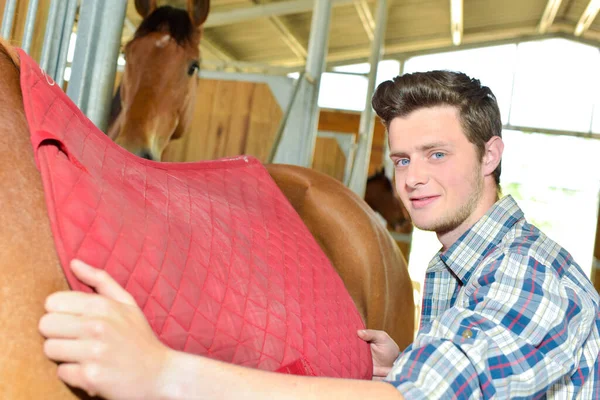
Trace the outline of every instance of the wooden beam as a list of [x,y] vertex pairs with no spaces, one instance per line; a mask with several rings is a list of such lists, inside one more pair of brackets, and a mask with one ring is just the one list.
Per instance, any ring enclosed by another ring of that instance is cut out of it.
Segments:
[[588,30],[589,27],[592,23],[600,10],[600,0],[590,0],[585,10],[581,16],[576,26],[574,33],[575,36],[579,36],[583,33]]
[[[314,8],[315,0],[287,0],[249,7],[237,8],[230,11],[220,12],[214,12],[210,13],[207,20],[203,26],[206,28],[232,24],[245,21],[272,16],[277,16],[307,12],[311,12]],[[351,3],[355,0],[328,0],[332,2],[332,6],[346,5]]]
[[[292,30],[288,23],[284,21],[281,17],[274,15],[268,17],[271,24],[280,32],[280,36],[293,53],[294,53],[300,61],[305,61],[307,56],[307,49],[302,45],[300,41],[292,31]],[[251,0],[255,5],[262,6],[260,0]]]
[[211,39],[206,37],[206,31],[200,41],[200,46],[201,50],[207,51],[213,55],[217,58],[222,61],[232,61],[236,59],[236,58],[229,50],[218,44],[217,44]]
[[547,4],[538,26],[538,33],[542,34],[546,33],[549,27],[552,26],[559,8],[561,4],[562,0],[548,0]]
[[[493,45],[521,40],[546,39],[552,37],[560,37],[578,41],[586,40],[591,44],[597,46],[600,41],[600,34],[594,31],[587,31],[579,38],[573,36],[573,24],[555,23],[550,27],[545,35],[540,35],[537,31],[537,26],[530,26],[483,31],[464,35],[462,41],[461,48],[478,47],[489,44]],[[409,41],[387,42],[384,49],[384,56],[389,57],[405,57],[425,53],[432,53],[456,50],[450,37],[445,36],[431,39]],[[354,48],[337,51],[330,49],[327,59],[328,64],[342,65],[346,63],[359,63],[368,61],[370,50],[367,46]],[[302,66],[294,59],[282,59],[269,62],[275,65],[292,68]]]
[[363,28],[369,39],[369,41],[373,41],[374,35],[375,22],[372,15],[371,11],[366,0],[354,0],[354,5],[358,15],[361,21]]

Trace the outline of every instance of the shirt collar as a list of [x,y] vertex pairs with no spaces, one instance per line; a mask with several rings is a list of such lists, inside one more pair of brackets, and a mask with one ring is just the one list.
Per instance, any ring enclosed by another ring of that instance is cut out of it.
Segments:
[[469,229],[445,252],[440,251],[432,261],[430,267],[439,263],[433,261],[439,258],[464,285],[467,283],[473,271],[473,267],[479,264],[479,261],[489,254],[492,250],[498,246],[507,232],[520,220],[524,218],[524,214],[511,195],[507,195],[495,203],[493,207]]

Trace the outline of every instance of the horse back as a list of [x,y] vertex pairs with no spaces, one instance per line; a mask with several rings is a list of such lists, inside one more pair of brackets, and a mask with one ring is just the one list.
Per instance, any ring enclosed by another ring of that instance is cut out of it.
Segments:
[[338,272],[355,303],[368,328],[386,331],[399,345],[402,350],[412,342],[414,331],[414,305],[412,285],[408,272],[406,260],[389,234],[366,203],[337,180],[313,170],[290,165],[272,164],[266,166],[271,176],[294,207]]

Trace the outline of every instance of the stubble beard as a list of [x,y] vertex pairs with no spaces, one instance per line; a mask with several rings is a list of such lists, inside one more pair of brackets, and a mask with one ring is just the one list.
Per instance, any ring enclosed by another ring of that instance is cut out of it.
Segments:
[[432,231],[439,235],[444,234],[453,230],[460,226],[473,213],[482,197],[484,184],[482,179],[480,178],[481,166],[478,164],[476,169],[470,179],[472,190],[467,201],[461,205],[457,210],[450,210],[448,211],[438,219],[428,223],[420,224],[415,222],[415,226],[420,229],[426,231]]

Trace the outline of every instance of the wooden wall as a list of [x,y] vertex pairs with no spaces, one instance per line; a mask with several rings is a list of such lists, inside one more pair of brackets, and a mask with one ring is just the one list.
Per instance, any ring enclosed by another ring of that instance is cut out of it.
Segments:
[[[360,113],[334,110],[321,110],[318,127],[319,130],[326,131],[341,132],[355,135],[355,139],[359,130],[360,120]],[[369,175],[374,174],[378,168],[382,166],[385,147],[385,142],[386,138],[384,126],[378,121],[375,121],[374,132],[369,169]],[[317,149],[315,149],[315,156],[317,153]]]
[[346,157],[335,138],[317,138],[313,158],[312,168],[333,177],[342,182],[344,181],[344,176],[346,161]]
[[254,156],[264,162],[268,156],[283,113],[271,92],[267,84],[259,83],[202,79],[200,83],[191,133],[171,143],[163,155],[165,161],[198,161],[245,154]]

